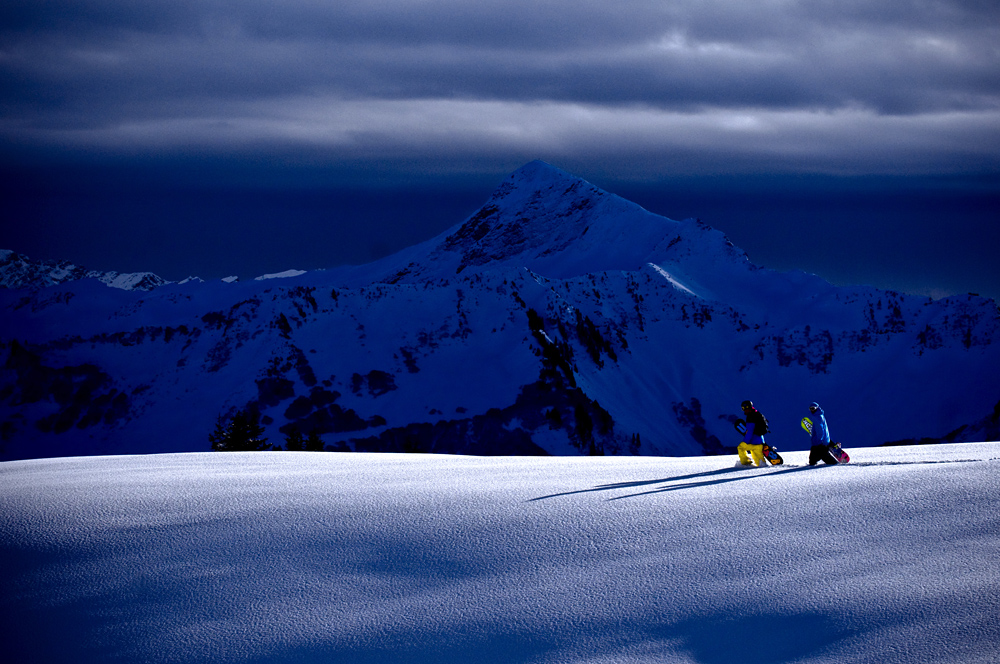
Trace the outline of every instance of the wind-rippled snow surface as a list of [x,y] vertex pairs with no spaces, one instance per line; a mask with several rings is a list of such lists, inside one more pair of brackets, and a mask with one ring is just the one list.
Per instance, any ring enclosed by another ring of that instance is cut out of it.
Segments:
[[499,458],[311,453],[202,454],[36,460],[0,464],[0,520],[3,650],[15,662],[577,662],[581,663],[994,662],[1000,649],[1000,443],[851,450],[851,465],[808,468],[803,453],[787,453],[785,467],[735,469],[735,457],[667,458]]

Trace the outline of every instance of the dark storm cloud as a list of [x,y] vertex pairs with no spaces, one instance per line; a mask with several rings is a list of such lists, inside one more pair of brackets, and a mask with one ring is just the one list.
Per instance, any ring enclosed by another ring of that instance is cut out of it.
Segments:
[[637,168],[670,161],[700,171],[728,169],[886,170],[996,168],[1000,87],[1000,7],[993,2],[916,0],[883,2],[588,1],[344,0],[233,1],[9,0],[0,9],[0,136],[19,151],[66,150],[76,153],[257,155],[353,164],[369,159],[476,161],[541,156],[584,161],[590,156],[626,163],[638,153]]
[[97,269],[154,270],[169,278],[255,274],[370,260],[439,232],[472,212],[503,176],[531,159],[542,158],[674,218],[698,216],[725,231],[763,265],[814,270],[830,278],[940,294],[971,289],[1000,294],[995,256],[1000,159],[1000,4],[993,0],[617,0],[5,0],[0,3],[0,246],[39,257],[66,258]]

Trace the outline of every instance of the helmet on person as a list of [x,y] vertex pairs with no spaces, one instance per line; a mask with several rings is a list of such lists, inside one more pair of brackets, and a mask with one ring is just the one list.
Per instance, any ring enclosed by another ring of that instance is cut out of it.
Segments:
[[753,409],[754,407],[751,401],[749,400],[744,400],[741,405],[741,409],[745,410],[749,409]]
[[809,405],[809,411],[813,413],[815,413],[820,407],[818,403],[814,402]]

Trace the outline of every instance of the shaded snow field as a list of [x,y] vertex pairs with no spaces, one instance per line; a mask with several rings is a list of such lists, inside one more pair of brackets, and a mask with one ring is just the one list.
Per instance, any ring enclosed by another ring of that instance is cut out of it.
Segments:
[[310,453],[197,454],[36,460],[0,463],[0,519],[3,649],[12,662],[577,662],[582,663],[997,662],[1000,645],[1000,443],[850,450],[851,465],[808,468],[804,452],[787,453],[785,467],[735,469],[735,457],[661,458],[508,458]]

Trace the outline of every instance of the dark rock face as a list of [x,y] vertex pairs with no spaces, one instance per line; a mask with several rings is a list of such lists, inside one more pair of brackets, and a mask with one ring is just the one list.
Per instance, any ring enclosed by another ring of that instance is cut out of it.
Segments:
[[[44,365],[40,356],[14,341],[9,348],[4,370],[11,379],[0,391],[0,397],[15,406],[39,404],[52,412],[37,419],[34,424],[39,431],[47,433],[64,433],[72,428],[85,429],[102,425],[113,425],[130,415],[130,399],[128,394],[115,385],[111,377],[96,366],[89,364],[56,367]],[[6,438],[17,430],[9,424]]]

